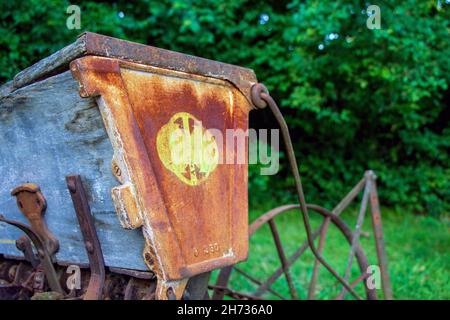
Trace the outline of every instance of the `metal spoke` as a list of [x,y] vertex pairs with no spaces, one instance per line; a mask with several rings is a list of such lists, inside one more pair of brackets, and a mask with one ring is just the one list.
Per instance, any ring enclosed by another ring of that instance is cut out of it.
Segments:
[[[359,240],[361,232],[361,230],[364,220],[369,198],[369,195],[371,191],[371,181],[367,181],[365,186],[362,200],[361,205],[356,224],[354,233],[348,258],[347,266],[346,268],[344,277],[345,281],[349,281],[352,264],[355,252],[355,247],[359,244]],[[344,299],[347,291],[345,287],[343,287],[340,296]],[[366,176],[369,174],[366,172]]]
[[[367,182],[365,175],[358,183],[342,200],[331,212],[336,215],[340,215],[350,204],[357,196]],[[315,258],[308,294],[308,300],[312,300],[314,299],[316,287],[319,271],[320,262]],[[320,254],[322,254],[325,244],[326,236],[330,222],[330,218],[327,216],[320,227],[320,235],[318,249],[317,249]],[[314,235],[314,239],[316,238]]]
[[242,293],[235,291],[223,286],[213,285],[208,285],[209,290],[210,289],[212,289],[215,291],[221,291],[225,294],[235,299],[244,300],[262,300],[261,298],[251,295]]
[[270,221],[269,219],[269,224],[275,243],[279,257],[281,261],[282,267],[282,269],[285,275],[289,288],[289,290],[293,299],[298,299],[298,296],[294,286],[292,280],[291,276],[289,272],[289,266],[284,252],[276,225],[274,220],[272,218]]
[[[326,217],[330,217],[332,222],[339,228],[349,243],[351,243],[353,236],[350,229],[346,225],[338,216],[316,205],[308,204],[309,208]],[[253,228],[254,224],[261,226],[265,220],[264,219],[265,215],[271,218],[275,216],[273,213],[281,214],[281,213],[297,207],[298,209],[298,205],[285,205],[285,206],[273,209],[265,214],[254,222],[251,227],[253,233],[257,230],[257,228]],[[281,266],[255,291],[255,296],[261,296],[283,273]],[[368,265],[367,260],[360,246],[358,244],[356,252],[361,271],[365,271]],[[302,245],[288,260],[288,266],[292,265],[306,250],[308,247],[308,242],[305,241]],[[376,299],[376,294],[375,290],[366,288],[366,294],[369,299]],[[317,237],[320,232],[320,228],[313,233],[312,237]]]
[[370,171],[369,179],[371,180],[372,184],[372,189],[370,195],[370,204],[372,221],[373,231],[374,231],[375,243],[380,270],[382,281],[382,286],[385,299],[392,300],[393,298],[392,288],[389,274],[387,264],[387,259],[384,242],[382,229],[381,214],[379,204],[378,195],[376,187],[376,177],[374,173]]
[[[233,268],[239,273],[248,279],[252,282],[258,285],[260,285],[263,283],[257,279],[253,277],[249,274],[243,270],[237,267]],[[270,288],[268,288],[268,291],[278,297],[283,300],[286,300],[286,298],[282,296],[282,295]]]
[[[362,273],[361,275],[350,284],[352,288],[356,287],[358,284],[368,278],[369,274],[367,273]],[[333,299],[334,300],[341,300],[344,298],[340,295],[342,294],[340,294]]]

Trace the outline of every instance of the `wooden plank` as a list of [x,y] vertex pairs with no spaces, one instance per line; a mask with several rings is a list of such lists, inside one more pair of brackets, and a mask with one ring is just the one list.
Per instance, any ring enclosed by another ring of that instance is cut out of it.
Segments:
[[13,87],[13,81],[10,81],[0,86],[0,99],[7,96],[12,92],[14,88]]
[[[4,89],[5,94],[0,97],[0,175],[2,179],[2,187],[0,191],[0,213],[11,219],[27,222],[16,206],[15,200],[9,193],[17,185],[27,182],[32,182],[39,185],[48,202],[48,207],[45,217],[49,227],[60,241],[60,250],[57,256],[58,261],[66,261],[80,263],[88,262],[78,223],[66,185],[65,176],[71,174],[80,174],[83,178],[89,194],[89,199],[107,266],[143,270],[147,270],[142,258],[144,240],[139,230],[125,230],[120,226],[111,198],[111,190],[117,183],[111,172],[112,147],[105,131],[100,113],[94,99],[82,99],[78,93],[78,85],[69,72],[65,72],[9,93]],[[15,247],[14,240],[21,236],[18,230],[0,223],[0,253],[16,256],[22,255]],[[54,67],[62,62],[54,57]],[[37,68],[35,74],[39,73]]]
[[34,64],[20,72],[15,76],[13,81],[14,85],[14,88],[20,88],[32,83],[49,75],[57,73],[57,71],[68,70],[68,65],[72,60],[85,54],[86,50],[85,40],[84,37],[80,37],[73,43]]
[[89,32],[85,32],[75,42],[58,51],[46,58],[38,62],[17,74],[14,79],[14,88],[19,88],[60,72],[67,70],[70,61],[86,55],[91,55],[114,58],[161,68],[214,78],[229,81],[242,92],[250,104],[251,102],[250,91],[252,86],[257,80],[253,70],[246,68],[163,49],[110,37]]

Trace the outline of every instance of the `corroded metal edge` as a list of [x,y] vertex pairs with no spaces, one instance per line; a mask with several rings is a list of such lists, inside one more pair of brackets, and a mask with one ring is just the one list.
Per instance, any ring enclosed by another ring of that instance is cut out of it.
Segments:
[[[96,97],[108,134],[113,145],[114,155],[112,162],[113,173],[121,172],[116,176],[121,185],[112,189],[112,195],[118,216],[123,227],[131,229],[142,227],[146,241],[146,246],[144,250],[144,259],[150,269],[154,271],[160,280],[157,291],[163,296],[163,291],[169,287],[178,287],[186,285],[185,279],[197,274],[209,271],[214,268],[224,267],[246,259],[248,247],[243,251],[235,252],[234,256],[225,256],[213,261],[205,261],[183,267],[181,250],[174,235],[154,226],[170,225],[163,200],[156,183],[156,179],[135,120],[132,113],[126,111],[131,109],[125,107],[130,103],[122,80],[120,68],[132,66],[140,70],[143,66],[121,60],[102,57],[91,56],[75,60],[70,64],[73,77],[80,83],[80,97]],[[170,252],[166,252],[161,248],[171,248]],[[139,167],[139,173],[133,171]],[[245,112],[251,109],[249,105]],[[180,292],[174,292],[177,297]],[[124,140],[123,137],[132,137]]]
[[226,80],[232,83],[251,101],[250,96],[250,91],[252,86],[257,80],[254,72],[250,69],[220,62],[168,50],[101,35],[95,33],[87,32],[80,36],[80,38],[85,38],[87,54],[118,58],[125,60],[158,67],[162,68]]
[[250,93],[252,85],[256,83],[257,79],[253,70],[246,68],[211,60],[168,50],[106,36],[90,32],[85,32],[74,42],[51,55],[18,73],[14,78],[13,83],[13,88],[17,89],[32,83],[43,79],[56,73],[67,70],[70,62],[80,57],[88,55],[94,55],[113,58],[117,58],[123,60],[178,71],[229,81],[240,90],[251,103]]

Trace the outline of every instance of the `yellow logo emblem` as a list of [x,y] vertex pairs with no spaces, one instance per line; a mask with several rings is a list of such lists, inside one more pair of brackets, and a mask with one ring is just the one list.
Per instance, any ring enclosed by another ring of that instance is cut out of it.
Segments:
[[207,179],[217,166],[219,159],[219,152],[217,143],[213,134],[208,130],[203,127],[201,122],[192,115],[186,112],[179,112],[172,116],[168,123],[161,127],[157,135],[157,151],[160,159],[164,166],[178,177],[183,182],[192,186],[198,185]]

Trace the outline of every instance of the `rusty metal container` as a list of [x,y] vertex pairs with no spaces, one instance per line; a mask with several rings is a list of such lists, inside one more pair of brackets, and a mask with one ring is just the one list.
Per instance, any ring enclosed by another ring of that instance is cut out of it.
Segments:
[[[59,241],[59,250],[56,254],[56,261],[61,264],[84,264],[88,262],[83,242],[65,180],[66,175],[78,174],[83,177],[106,265],[111,267],[141,270],[150,269],[158,275],[158,289],[161,293],[169,286],[183,289],[187,278],[243,260],[247,257],[248,230],[247,207],[247,163],[225,164],[222,160],[227,152],[234,152],[234,145],[221,144],[210,133],[211,128],[226,136],[226,129],[244,130],[248,129],[248,113],[253,107],[250,96],[250,88],[257,80],[252,70],[91,33],[84,33],[72,44],[18,74],[13,81],[0,88],[0,174],[2,181],[0,192],[0,213],[15,220],[26,221],[9,192],[22,183],[30,182],[39,186],[47,201],[45,219],[49,229]],[[171,161],[172,148],[171,135],[177,128],[191,135],[196,130],[208,138],[205,154],[211,160],[207,163],[192,161],[180,164]],[[0,253],[12,257],[23,256],[14,244],[21,232],[0,223]]]

